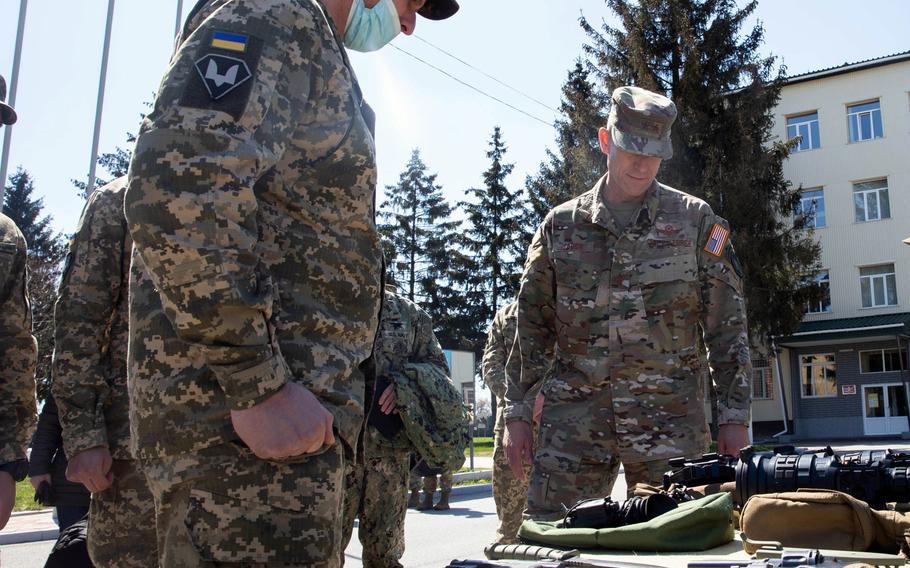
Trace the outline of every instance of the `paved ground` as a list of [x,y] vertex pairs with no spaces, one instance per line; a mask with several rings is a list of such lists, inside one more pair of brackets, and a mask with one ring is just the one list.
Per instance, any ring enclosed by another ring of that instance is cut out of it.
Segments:
[[[497,522],[490,484],[457,488],[452,501],[452,509],[447,512],[409,510],[406,520],[406,551],[402,561],[406,567],[444,567],[452,558],[483,558],[483,547],[492,541]],[[35,542],[0,545],[0,568],[41,568],[54,540],[39,540]],[[17,515],[0,535],[0,543],[17,531],[30,530],[35,534],[32,538],[41,538],[41,530],[50,530],[49,538],[55,538],[56,530],[49,512],[27,515]],[[840,443],[833,445],[835,450],[842,451],[865,449],[890,449],[910,451],[910,441],[897,440]],[[680,557],[632,557],[628,555],[622,560],[653,563],[669,566],[682,566]],[[360,567],[361,548],[356,533],[346,552],[347,566]],[[732,543],[716,554],[744,556],[737,543]],[[613,492],[614,499],[624,499],[626,486],[621,476]],[[474,465],[479,466],[485,458],[478,458]],[[809,445],[813,450],[819,446]]]

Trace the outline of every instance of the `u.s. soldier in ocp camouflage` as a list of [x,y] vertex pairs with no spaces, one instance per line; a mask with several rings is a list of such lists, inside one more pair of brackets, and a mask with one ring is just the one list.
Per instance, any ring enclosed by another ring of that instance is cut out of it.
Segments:
[[[637,87],[616,88],[608,126],[599,130],[601,149],[608,157],[608,172],[591,190],[551,211],[535,234],[527,258],[519,296],[518,347],[511,355],[521,357],[521,378],[511,379],[507,395],[507,445],[513,469],[520,476],[520,464],[529,459],[531,411],[523,400],[528,389],[541,382],[545,401],[529,490],[527,516],[547,521],[562,516],[562,505],[570,506],[582,498],[609,495],[620,463],[624,464],[627,483],[658,482],[669,458],[702,454],[709,442],[697,335],[703,337],[718,397],[718,451],[735,454],[747,444],[750,407],[750,362],[740,265],[730,240],[729,227],[705,202],[654,181],[662,159],[671,157],[670,128],[677,113],[671,100]],[[557,344],[554,367],[544,374],[539,359],[553,343]]]
[[[26,451],[36,424],[35,373],[37,362],[37,345],[32,333],[32,317],[27,288],[27,243],[22,233],[12,220],[0,213],[0,530],[6,525],[15,502],[16,482],[24,479],[28,471]],[[0,125],[13,125],[17,118],[15,110],[6,103],[6,81],[0,75]]]
[[[494,445],[492,478],[494,499],[500,523],[496,532],[496,542],[503,544],[517,543],[517,533],[522,521],[522,514],[526,506],[528,485],[527,480],[517,477],[511,470],[503,444],[505,429],[505,395],[507,387],[507,372],[506,365],[509,360],[509,354],[515,342],[518,305],[516,300],[496,312],[489,329],[481,364],[482,372],[482,380],[496,398],[497,410],[494,429]],[[508,370],[515,374],[520,374],[520,358],[516,357],[511,360],[513,367]],[[528,399],[536,397],[537,389],[532,389],[526,395]],[[529,463],[525,468],[525,476],[529,475],[531,469]]]
[[386,290],[380,326],[373,354],[374,375],[380,388],[374,388],[369,379],[366,386],[372,393],[373,400],[363,433],[362,448],[357,461],[346,464],[346,485],[343,548],[347,545],[352,535],[355,518],[359,518],[358,536],[363,548],[362,559],[364,567],[389,568],[402,566],[400,560],[405,548],[404,536],[410,456],[413,447],[405,434],[395,406],[395,383],[412,380],[403,370],[447,379],[449,372],[445,356],[435,336],[430,316],[418,306],[392,290]]
[[69,458],[66,478],[84,484],[92,494],[88,527],[88,548],[93,564],[99,568],[157,567],[154,500],[144,476],[130,452],[129,400],[126,371],[128,332],[128,286],[132,243],[122,210],[127,181],[125,176],[92,191],[71,244],[55,307],[53,374],[52,390],[59,409],[64,451]]
[[[129,366],[132,442],[155,495],[160,561],[163,567],[238,564],[246,566],[338,566],[345,452],[351,457],[363,419],[364,381],[357,366],[369,356],[378,323],[382,258],[374,218],[376,172],[371,113],[363,98],[342,43],[352,10],[365,4],[343,0],[202,0],[192,10],[151,112],[142,124],[131,166],[125,209],[134,244],[131,286]],[[380,0],[387,17],[391,5],[392,32],[413,30],[417,13],[445,18],[433,10],[454,0]]]

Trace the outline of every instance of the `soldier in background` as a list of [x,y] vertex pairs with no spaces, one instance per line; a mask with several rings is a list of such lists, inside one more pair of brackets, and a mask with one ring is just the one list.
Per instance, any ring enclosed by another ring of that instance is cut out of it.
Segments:
[[375,116],[365,102],[344,47],[367,51],[383,47],[399,33],[412,34],[418,13],[432,19],[448,18],[459,8],[455,0],[200,0],[189,15],[151,113],[144,119],[131,164],[125,210],[134,244],[130,289],[129,377],[132,444],[155,495],[160,562],[163,568],[212,565],[333,566],[340,564],[345,460],[353,458],[364,417],[364,378],[358,366],[370,356],[380,317],[382,254],[375,222],[376,151],[372,131]]
[[450,510],[449,499],[453,484],[454,472],[450,469],[445,469],[438,475],[439,479],[438,485],[440,490],[440,499],[434,504],[434,495],[437,488],[437,475],[432,475],[424,476],[422,482],[422,489],[423,493],[420,501],[416,508],[421,511],[433,509],[439,511]]
[[[0,213],[0,530],[7,524],[15,502],[15,483],[24,479],[28,472],[26,449],[36,424],[35,375],[37,360],[37,345],[32,333],[32,317],[27,288],[27,246],[24,236],[12,220]],[[13,125],[18,117],[13,108],[6,104],[6,82],[0,75],[0,125]]]
[[[500,522],[496,534],[496,541],[501,544],[517,543],[517,533],[522,521],[522,514],[526,506],[528,485],[527,478],[530,473],[530,464],[525,464],[525,478],[519,478],[512,472],[503,444],[503,438],[505,431],[505,395],[507,387],[507,375],[506,364],[515,340],[518,302],[514,301],[497,311],[489,329],[481,365],[482,371],[482,379],[496,399],[496,419],[494,429],[494,445],[492,479],[494,500]],[[513,366],[510,370],[514,375],[520,373],[520,358],[510,359]],[[528,397],[537,397],[537,388],[528,392]]]
[[70,457],[66,475],[69,480],[83,484],[92,494],[88,526],[88,549],[94,565],[100,568],[157,567],[154,500],[145,478],[130,450],[129,398],[126,371],[128,332],[128,286],[132,243],[123,213],[126,176],[93,191],[89,197],[70,247],[55,307],[55,343],[52,390],[60,410],[64,449]]
[[352,535],[355,518],[359,518],[358,535],[363,547],[362,561],[365,567],[401,567],[400,559],[404,551],[404,525],[407,508],[406,501],[412,446],[406,435],[396,404],[396,384],[417,380],[409,374],[416,373],[447,379],[449,372],[445,356],[435,336],[430,316],[414,303],[397,294],[393,286],[386,286],[381,321],[372,358],[373,371],[367,374],[367,391],[373,393],[357,461],[346,463],[346,484],[344,530],[342,550],[346,547]]
[[[633,86],[614,89],[608,126],[599,130],[600,149],[608,156],[608,173],[589,191],[553,209],[536,232],[529,249],[518,299],[517,347],[510,355],[521,359],[521,376],[508,375],[505,442],[510,463],[517,477],[524,477],[524,465],[532,460],[531,408],[525,395],[539,383],[545,398],[540,429],[541,444],[534,455],[526,515],[537,520],[561,519],[564,509],[582,499],[610,494],[621,461],[629,488],[638,482],[659,483],[670,457],[702,455],[709,443],[697,335],[704,339],[718,398],[718,452],[736,455],[747,444],[751,397],[749,352],[741,268],[730,239],[730,228],[704,201],[663,185],[654,180],[662,160],[672,156],[670,131],[677,109],[668,98]],[[555,343],[555,363],[551,371],[541,359]]]

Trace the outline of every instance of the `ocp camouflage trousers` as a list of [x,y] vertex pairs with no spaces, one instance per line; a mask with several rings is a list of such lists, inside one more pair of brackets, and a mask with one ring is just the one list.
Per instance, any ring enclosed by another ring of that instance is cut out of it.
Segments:
[[156,568],[158,564],[154,499],[144,475],[135,460],[115,460],[112,467],[114,482],[108,489],[92,495],[87,532],[89,554],[95,568]]
[[155,497],[159,556],[161,568],[214,567],[274,568],[307,567],[334,568],[340,566],[341,519],[344,485],[344,456],[340,441],[318,454],[285,462],[273,462],[259,459],[247,448],[235,443],[224,444],[197,452],[141,462]]

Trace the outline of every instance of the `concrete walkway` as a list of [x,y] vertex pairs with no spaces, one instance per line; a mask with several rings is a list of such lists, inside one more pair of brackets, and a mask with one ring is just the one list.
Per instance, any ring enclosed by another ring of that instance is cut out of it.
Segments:
[[47,540],[56,540],[58,533],[58,528],[53,519],[53,509],[49,508],[39,511],[33,511],[13,513],[7,525],[0,534],[0,545],[4,545]]

